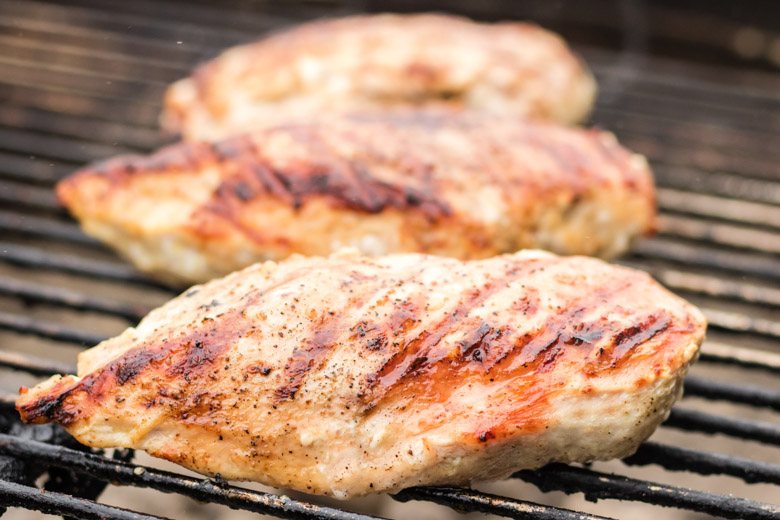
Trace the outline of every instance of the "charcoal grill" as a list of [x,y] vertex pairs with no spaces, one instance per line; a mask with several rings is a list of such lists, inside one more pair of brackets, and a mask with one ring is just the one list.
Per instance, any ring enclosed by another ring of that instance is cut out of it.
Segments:
[[[771,2],[760,5],[765,13],[735,13],[730,2],[526,2],[521,8],[496,2],[453,6],[480,18],[527,17],[562,31],[588,60],[601,83],[600,99],[592,121],[611,130],[653,164],[659,186],[659,235],[642,241],[622,262],[648,271],[670,288],[702,307],[712,325],[699,362],[685,384],[685,397],[651,441],[623,461],[582,466],[552,465],[537,471],[519,471],[497,493],[444,487],[411,488],[392,497],[403,503],[401,517],[418,517],[419,500],[461,511],[533,519],[599,519],[637,503],[633,518],[663,506],[724,518],[780,518],[780,33],[765,23],[780,19]],[[58,427],[20,425],[13,408],[14,391],[52,373],[71,373],[77,348],[88,347],[138,321],[146,311],[174,294],[148,279],[84,235],[56,204],[51,186],[76,166],[122,152],[148,152],[166,140],[156,129],[164,87],[222,48],[256,38],[260,33],[311,18],[385,7],[396,11],[414,7],[409,3],[0,2],[0,513],[10,506],[78,518],[148,519],[159,517],[97,502],[107,483],[179,494],[200,501],[291,519],[368,519],[353,504],[313,505],[313,497],[298,499],[133,463],[135,453],[116,449],[112,454],[80,446]]]

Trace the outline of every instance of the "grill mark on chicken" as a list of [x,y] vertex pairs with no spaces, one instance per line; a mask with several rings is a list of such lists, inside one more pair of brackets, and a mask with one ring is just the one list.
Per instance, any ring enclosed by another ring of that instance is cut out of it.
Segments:
[[[329,311],[322,314],[315,320],[311,321],[312,336],[303,347],[295,347],[290,358],[284,366],[283,380],[286,382],[275,390],[274,395],[277,404],[283,401],[293,400],[308,376],[321,368],[326,362],[336,345],[335,340],[339,338],[343,332],[348,314],[343,311]],[[364,285],[368,282],[373,282],[377,278],[370,276],[366,276],[357,271],[352,271],[347,278],[341,281],[342,289],[358,284]],[[360,297],[350,299],[348,307],[351,311],[356,312],[363,307],[364,302],[368,301],[365,293]],[[383,288],[384,284],[372,284],[376,293]],[[355,292],[362,293],[362,287]]]
[[511,282],[554,263],[556,259],[545,258],[528,261],[519,265],[514,265],[501,278],[488,280],[482,288],[474,288],[468,291],[465,297],[459,301],[457,307],[439,322],[423,331],[417,336],[403,344],[382,366],[379,370],[367,377],[364,386],[366,390],[363,397],[366,411],[371,409],[406,378],[416,373],[427,371],[446,357],[448,353],[444,349],[434,350],[443,338],[447,336],[458,323],[466,319],[471,311],[481,307],[491,296],[507,287]]
[[293,349],[293,355],[284,367],[284,379],[286,383],[275,390],[275,399],[277,403],[286,400],[293,400],[308,374],[312,371],[322,366],[334,346],[333,342],[341,334],[341,320],[337,317],[331,320],[324,316],[313,324],[314,333],[312,338],[306,342],[305,346]]
[[585,370],[588,374],[594,374],[602,370],[618,368],[625,359],[629,358],[632,351],[638,346],[648,341],[660,333],[666,331],[671,324],[671,317],[665,313],[657,313],[651,315],[636,325],[621,330],[613,336],[609,346],[594,353],[595,360],[590,362],[586,365]]
[[[424,306],[412,300],[403,300],[393,305],[392,311],[378,323],[366,320],[359,324],[355,333],[350,337],[351,341],[362,342],[363,346],[370,351],[384,352],[388,347],[396,348],[400,345],[399,338],[407,334],[414,325]],[[386,304],[389,296],[380,300],[379,304]]]
[[[90,401],[98,402],[102,400],[105,393],[115,386],[123,386],[134,381],[138,375],[148,370],[160,370],[169,378],[182,378],[188,382],[201,376],[212,367],[231,346],[231,340],[235,333],[235,328],[230,326],[224,328],[210,327],[198,330],[186,335],[162,341],[160,346],[156,347],[146,344],[133,348],[97,371],[87,375],[62,393],[56,401],[41,400],[27,405],[20,411],[28,422],[39,423],[44,419],[55,420],[65,426],[79,419],[88,407],[83,404]],[[86,394],[87,398],[75,405],[67,403],[68,397]],[[237,320],[233,318],[227,322],[234,325]],[[247,331],[249,326],[245,325],[242,329]]]
[[253,240],[261,243],[266,242],[261,233],[240,224],[238,217],[241,205],[256,199],[263,193],[279,198],[298,210],[310,197],[327,196],[335,205],[370,214],[376,214],[391,208],[402,210],[420,210],[431,223],[451,215],[453,211],[446,202],[437,196],[437,188],[428,168],[419,172],[421,187],[411,186],[402,179],[392,182],[381,181],[372,175],[369,168],[358,161],[350,161],[336,158],[318,138],[316,129],[287,126],[279,129],[320,152],[318,162],[304,162],[283,168],[274,168],[248,136],[235,137],[219,143],[179,143],[164,148],[149,156],[125,155],[95,165],[81,173],[105,175],[115,184],[121,184],[132,176],[158,171],[196,170],[215,162],[230,172],[215,190],[211,200],[196,209],[196,213],[210,213],[227,219]]
[[315,152],[319,162],[303,162],[276,169],[251,139],[245,135],[212,145],[216,159],[232,169],[235,173],[223,181],[203,209],[220,215],[229,219],[256,241],[262,236],[239,224],[237,206],[251,201],[263,193],[277,197],[298,210],[311,196],[328,196],[336,205],[371,214],[376,214],[391,208],[402,210],[415,209],[420,211],[432,222],[451,215],[452,211],[448,204],[436,195],[437,189],[427,168],[419,172],[422,187],[410,186],[403,178],[391,183],[376,179],[361,161],[338,159],[319,139],[316,129],[287,126],[280,129]]
[[[527,397],[527,407],[513,411],[510,415],[492,419],[476,430],[475,437],[481,442],[504,438],[515,429],[538,430],[547,422],[538,412],[556,391],[557,382],[550,382],[545,374],[552,371],[567,349],[577,349],[586,360],[592,357],[596,344],[606,336],[610,337],[610,349],[600,348],[598,356],[609,356],[609,364],[586,363],[585,373],[592,376],[603,370],[614,369],[632,357],[634,349],[668,328],[671,317],[664,313],[658,313],[634,326],[615,332],[615,324],[604,315],[584,322],[582,316],[591,309],[594,301],[605,299],[630,288],[631,283],[624,283],[608,289],[601,289],[578,300],[569,307],[549,318],[535,332],[520,334],[511,325],[497,326],[479,319],[457,323],[459,327],[472,327],[463,339],[457,342],[457,355],[446,347],[436,348],[443,336],[426,331],[406,345],[377,373],[368,378],[369,396],[364,412],[369,412],[381,401],[390,397],[403,380],[403,395],[413,393],[421,403],[427,399],[446,400],[464,380],[465,374],[473,373],[490,376],[490,381],[522,380]],[[538,311],[538,298],[526,295],[520,300],[526,319]],[[507,365],[502,371],[496,371],[499,364]],[[374,388],[383,384],[380,395]],[[430,329],[440,329],[439,324]]]
[[[655,315],[637,325],[614,333],[614,324],[602,317],[586,322],[577,322],[576,318],[587,309],[580,307],[548,321],[535,334],[526,334],[503,349],[503,356],[488,366],[482,364],[483,372],[491,376],[491,381],[521,381],[524,398],[524,406],[515,408],[507,407],[508,413],[484,419],[475,427],[473,437],[482,443],[505,438],[518,430],[530,432],[542,429],[547,423],[545,416],[539,410],[547,406],[551,397],[566,383],[552,379],[547,375],[554,370],[559,358],[563,357],[568,349],[578,349],[588,360],[596,352],[599,358],[609,356],[609,363],[596,365],[586,362],[585,373],[592,377],[602,370],[614,369],[630,358],[635,348],[651,339],[668,328],[670,317],[666,315]],[[463,371],[461,365],[451,364],[445,367],[449,377],[437,372],[438,377],[450,381],[463,380]],[[603,356],[605,349],[595,350],[595,345],[605,336],[611,336],[611,344],[623,347]],[[495,329],[486,327],[487,334],[479,338],[477,344],[484,343],[485,339],[500,340],[503,334],[497,334]],[[510,364],[499,373],[493,369],[502,361]],[[488,351],[502,346],[499,340],[488,346]],[[474,366],[478,360],[465,360]]]
[[495,328],[488,323],[484,323],[463,340],[459,342],[460,355],[463,360],[471,360],[481,363],[486,360],[493,346],[502,336],[505,332],[505,329]]
[[[244,305],[216,313],[215,317],[205,316],[197,323],[191,323],[188,327],[197,329],[188,334],[182,333],[172,338],[155,339],[131,349],[98,370],[87,375],[66,389],[55,399],[46,397],[18,408],[20,414],[30,423],[40,423],[54,420],[65,426],[81,418],[87,407],[82,404],[72,406],[67,403],[68,397],[86,394],[85,401],[100,402],[105,394],[115,385],[120,387],[133,382],[139,375],[151,370],[161,371],[168,380],[182,379],[189,385],[200,379],[223,358],[223,354],[231,349],[237,339],[255,330],[257,326],[244,316],[244,306],[256,304],[268,292],[301,276],[304,271],[293,271],[288,277],[248,297]],[[215,299],[210,304],[202,305],[202,309],[214,309],[220,305]],[[148,407],[156,405],[156,397],[148,401]],[[214,326],[215,318],[219,318],[220,326]]]
[[[74,419],[74,411],[63,408],[63,403],[72,393],[73,388],[64,388],[68,385],[67,381],[60,381],[52,387],[53,392],[38,398],[33,402],[17,405],[17,409],[24,421],[33,424],[40,424],[52,421],[55,421],[63,425],[72,423]],[[26,393],[26,388],[21,388],[20,393]]]

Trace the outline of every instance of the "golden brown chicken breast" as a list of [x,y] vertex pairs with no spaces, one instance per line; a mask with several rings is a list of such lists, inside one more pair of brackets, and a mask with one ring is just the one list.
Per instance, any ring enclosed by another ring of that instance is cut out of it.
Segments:
[[592,76],[559,36],[527,23],[477,23],[464,18],[439,14],[397,15],[384,14],[317,21],[272,36],[258,42],[230,49],[214,60],[199,67],[191,77],[173,84],[166,96],[162,125],[191,139],[215,140],[296,118],[331,112],[362,111],[401,105],[443,105],[484,110],[495,113],[573,123],[584,119],[592,105],[596,89]]
[[416,111],[367,116],[329,117],[321,123],[303,123],[268,129],[215,144],[193,143],[174,145],[148,157],[128,156],[91,166],[60,183],[57,195],[81,222],[86,232],[112,245],[143,270],[173,282],[201,282],[263,260],[279,260],[292,254],[327,255],[347,245],[372,255],[400,252],[422,252],[471,259],[536,247],[560,253],[611,256],[627,249],[632,239],[653,227],[655,209],[652,176],[644,159],[621,148],[611,134],[473,113],[421,113]]
[[646,274],[583,257],[563,258],[540,252],[526,252],[469,262],[410,253],[369,259],[344,254],[329,258],[296,256],[281,263],[262,263],[190,290],[151,313],[139,325],[79,355],[78,376],[54,377],[30,390],[23,389],[16,406],[26,422],[59,422],[82,443],[97,447],[132,446],[199,472],[344,498],[426,484],[460,484],[504,477],[519,469],[539,467],[547,463],[605,459],[630,455],[666,416],[682,389],[682,380],[704,337],[705,320],[697,309],[666,291]]

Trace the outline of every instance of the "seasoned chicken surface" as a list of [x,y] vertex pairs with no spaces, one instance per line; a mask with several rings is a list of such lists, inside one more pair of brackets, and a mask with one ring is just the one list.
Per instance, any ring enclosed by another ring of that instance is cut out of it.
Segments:
[[519,469],[540,467],[551,461],[568,462],[622,457],[632,453],[665,417],[681,391],[683,378],[703,339],[706,325],[700,311],[666,291],[646,274],[586,257],[562,258],[535,250],[473,262],[410,253],[373,258],[343,253],[329,258],[295,256],[283,262],[260,264],[192,289],[149,314],[139,325],[79,355],[78,376],[56,376],[30,390],[23,389],[16,406],[26,423],[57,421],[81,442],[94,447],[132,446],[199,472],[345,498],[427,484],[460,484],[504,477]]
[[402,105],[424,106],[437,105],[484,110],[494,113],[572,123],[585,119],[594,101],[596,86],[590,73],[559,36],[527,23],[477,23],[461,17],[435,14],[401,15],[385,14],[316,21],[250,44],[229,49],[216,59],[197,68],[192,77],[178,81],[167,92],[162,123],[168,130],[182,133],[186,138],[213,140],[315,114],[377,109]]
[[612,134],[475,113],[402,111],[375,115],[330,117],[318,122],[291,124],[212,144],[183,142],[146,157],[125,156],[92,166],[59,183],[58,197],[81,222],[86,232],[114,246],[143,270],[174,283],[206,281],[259,261],[283,259],[294,253],[326,256],[346,246],[370,255],[418,251],[466,259],[482,258],[526,248],[540,248],[560,253],[611,256],[626,250],[635,237],[652,229],[655,215],[654,186],[646,160],[619,147]]

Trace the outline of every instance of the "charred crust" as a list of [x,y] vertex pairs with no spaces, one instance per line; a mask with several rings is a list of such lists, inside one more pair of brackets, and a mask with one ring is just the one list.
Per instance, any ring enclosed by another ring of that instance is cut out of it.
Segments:
[[482,431],[476,434],[477,438],[480,442],[484,443],[495,438],[497,438],[496,437],[495,433],[489,430],[485,431]]
[[272,372],[272,368],[262,363],[256,363],[258,364],[250,365],[247,369],[247,374],[260,374],[264,376],[268,376]]
[[[224,353],[232,347],[232,341],[247,325],[238,321],[240,316],[236,315],[225,316],[221,327],[200,328],[174,339],[157,341],[136,346],[94,372],[87,374],[68,388],[58,385],[51,389],[47,395],[30,404],[17,407],[25,422],[42,422],[55,421],[66,427],[82,418],[101,403],[119,387],[132,384],[145,374],[152,372],[152,380],[156,377],[168,381],[184,380],[188,383],[207,374],[222,358]],[[176,391],[161,390],[155,397],[146,399],[145,404],[148,408],[165,403],[167,399],[175,400],[181,397]],[[68,403],[69,396],[78,401],[74,404]],[[113,394],[110,399],[115,401]]]
[[[78,175],[97,175],[105,177],[111,184],[118,184],[134,175],[176,171],[197,171],[209,163],[218,162],[224,177],[202,210],[234,220],[233,205],[245,204],[269,196],[282,200],[297,210],[311,199],[323,197],[336,206],[367,214],[376,214],[391,209],[420,211],[430,222],[453,215],[451,208],[441,197],[427,167],[420,167],[418,174],[420,185],[413,188],[400,179],[397,183],[383,181],[371,174],[370,168],[355,160],[350,161],[339,158],[327,149],[312,154],[312,160],[291,164],[282,168],[274,166],[256,145],[254,141],[263,142],[261,134],[253,139],[248,136],[235,137],[215,144],[197,143],[182,143],[166,147],[149,156],[128,155],[95,164],[61,183],[61,199],[65,199],[65,183],[73,182]],[[288,132],[295,138],[318,150],[323,146],[316,135],[320,129],[290,127],[275,130]]]
[[25,423],[34,424],[38,424],[55,421],[65,426],[69,424],[73,421],[75,415],[73,411],[66,410],[63,406],[64,401],[72,392],[68,390],[58,394],[49,394],[31,403],[22,405],[17,404],[16,408]]

